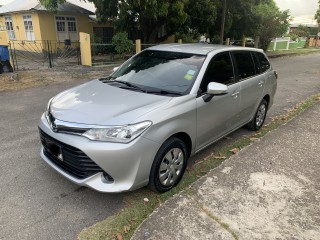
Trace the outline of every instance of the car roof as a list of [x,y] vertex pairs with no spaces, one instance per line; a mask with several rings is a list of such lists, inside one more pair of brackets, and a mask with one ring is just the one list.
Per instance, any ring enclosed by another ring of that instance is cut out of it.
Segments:
[[173,52],[179,52],[196,54],[205,55],[213,51],[230,50],[248,50],[252,51],[263,52],[263,50],[254,48],[242,47],[232,46],[213,44],[200,43],[196,43],[194,44],[162,44],[158,45],[148,48],[148,50],[168,51]]

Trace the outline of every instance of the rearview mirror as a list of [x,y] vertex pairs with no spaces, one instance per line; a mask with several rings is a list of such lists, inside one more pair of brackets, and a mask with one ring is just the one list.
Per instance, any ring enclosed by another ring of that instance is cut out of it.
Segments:
[[207,87],[207,94],[214,95],[224,95],[228,93],[228,86],[225,85],[220,83],[214,82],[210,82]]

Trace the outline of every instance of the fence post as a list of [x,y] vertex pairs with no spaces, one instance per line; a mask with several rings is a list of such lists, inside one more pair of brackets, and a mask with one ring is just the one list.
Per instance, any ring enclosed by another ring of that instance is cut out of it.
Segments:
[[226,45],[230,45],[230,38],[226,38]]
[[254,46],[255,48],[259,48],[260,40],[260,36],[256,36],[255,39]]
[[48,58],[49,68],[50,68],[54,67],[52,65],[52,58],[51,54],[52,54],[50,46],[50,41],[49,40],[45,41],[47,42],[47,46]]
[[182,39],[178,39],[178,44],[182,44]]
[[80,44],[80,48],[81,54],[80,52],[81,58],[81,64],[84,65],[88,66],[92,66],[92,62],[91,47],[90,38],[90,34],[84,33],[85,32],[80,32],[79,34]]
[[247,37],[243,36],[242,41],[242,47],[245,47],[246,45],[246,38]]
[[136,53],[137,53],[141,52],[141,40],[140,39],[136,39],[135,43],[136,41]]
[[287,43],[286,50],[290,50],[289,49],[291,38],[289,36],[289,39]]

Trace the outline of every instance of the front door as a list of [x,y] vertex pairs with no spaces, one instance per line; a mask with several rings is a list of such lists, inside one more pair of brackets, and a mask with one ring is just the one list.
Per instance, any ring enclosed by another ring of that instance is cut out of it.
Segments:
[[[199,93],[200,93],[197,99],[197,141],[196,146],[197,150],[204,148],[211,143],[239,126],[238,120],[240,105],[240,84],[234,82],[234,71],[229,52],[225,52],[214,56],[210,63],[200,86]],[[204,96],[206,95],[207,87],[210,82],[216,82],[224,84],[228,86],[228,94],[221,96],[214,96],[210,101],[206,102],[204,100]]]

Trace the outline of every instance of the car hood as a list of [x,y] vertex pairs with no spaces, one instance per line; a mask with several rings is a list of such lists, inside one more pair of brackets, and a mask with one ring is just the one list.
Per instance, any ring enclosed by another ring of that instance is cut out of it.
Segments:
[[134,123],[136,119],[156,109],[169,102],[172,98],[172,97],[149,94],[119,88],[97,80],[92,81],[81,85],[61,93],[53,98],[50,107],[51,114],[56,118],[63,121],[86,124],[101,125],[121,125]]

